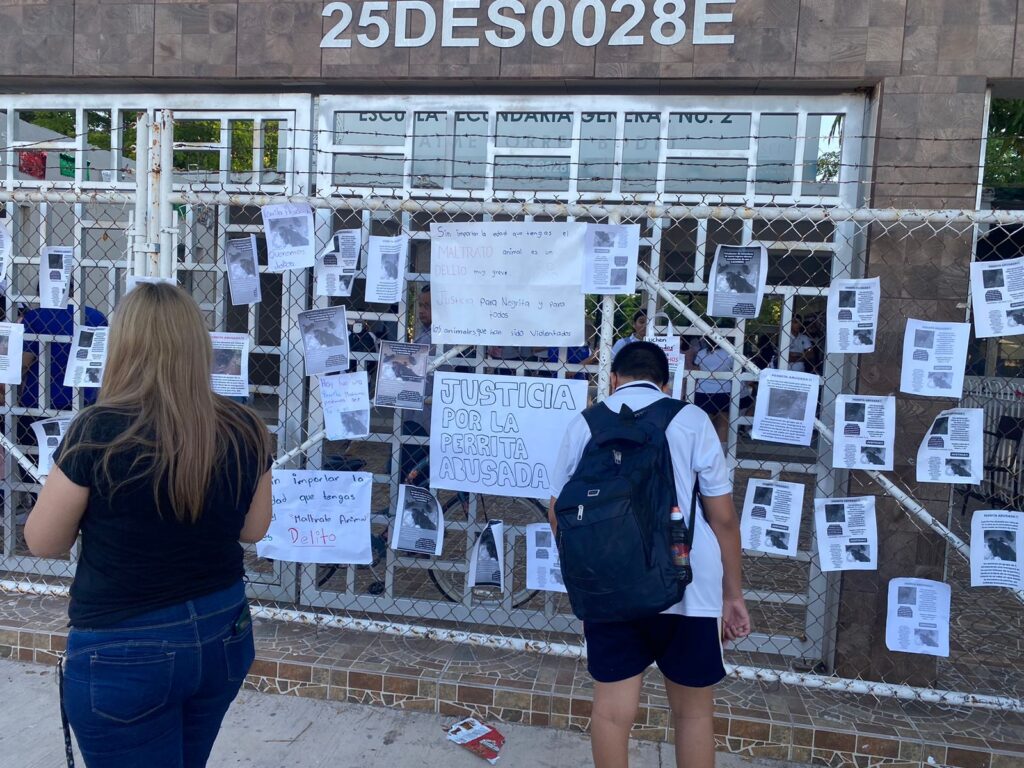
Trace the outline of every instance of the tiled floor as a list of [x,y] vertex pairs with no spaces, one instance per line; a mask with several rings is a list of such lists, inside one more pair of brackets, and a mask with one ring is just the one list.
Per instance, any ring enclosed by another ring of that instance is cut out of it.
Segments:
[[[260,621],[256,623],[258,658],[246,684],[260,691],[326,698],[457,715],[473,713],[488,719],[582,730],[589,728],[592,685],[583,663],[575,659],[449,643],[426,638],[371,634],[292,623]],[[784,758],[833,767],[895,765],[904,767],[946,765],[961,768],[1007,768],[1024,766],[1024,715],[819,691],[736,679],[719,686],[715,729],[721,748],[745,755]],[[65,643],[66,605],[64,599],[0,594],[0,656],[52,664]],[[635,730],[638,739],[672,740],[668,706],[656,672],[646,678]]]

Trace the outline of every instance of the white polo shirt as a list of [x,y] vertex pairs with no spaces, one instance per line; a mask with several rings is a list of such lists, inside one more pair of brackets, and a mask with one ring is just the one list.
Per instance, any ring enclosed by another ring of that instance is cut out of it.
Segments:
[[[730,494],[732,489],[727,466],[717,435],[708,416],[701,409],[687,404],[672,421],[666,432],[672,459],[677,497],[684,516],[688,516],[694,476],[699,478],[701,494],[707,496]],[[686,589],[683,600],[663,612],[698,617],[720,617],[722,613],[722,589],[723,567],[718,540],[698,505],[691,560],[694,575],[693,581]],[[578,415],[570,422],[551,476],[552,495],[557,496],[572,475],[591,437],[590,429],[582,415]],[[633,382],[620,387],[603,402],[615,413],[625,404],[636,411],[666,396],[653,383]]]

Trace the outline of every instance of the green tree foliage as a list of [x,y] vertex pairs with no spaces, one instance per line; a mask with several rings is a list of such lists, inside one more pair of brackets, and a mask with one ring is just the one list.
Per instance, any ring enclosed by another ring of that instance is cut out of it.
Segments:
[[[253,170],[255,131],[253,121],[239,120],[230,122],[230,160],[232,172],[241,173]],[[75,110],[21,110],[18,114],[18,121],[31,124],[71,139],[78,135]],[[219,120],[189,120],[176,122],[174,135],[175,141],[189,144],[208,143],[218,146],[221,140]],[[219,150],[180,150],[175,152],[174,160],[175,169],[183,171],[193,170],[214,173],[219,170],[220,158]],[[86,112],[87,143],[92,149],[111,150],[111,112],[98,110]],[[263,124],[262,156],[264,169],[275,170],[278,162],[279,122],[269,121]],[[122,113],[123,122],[121,143],[123,156],[134,160],[136,128],[139,113]]]
[[986,187],[1015,187],[1024,186],[1024,100],[993,99],[990,114],[984,183]]

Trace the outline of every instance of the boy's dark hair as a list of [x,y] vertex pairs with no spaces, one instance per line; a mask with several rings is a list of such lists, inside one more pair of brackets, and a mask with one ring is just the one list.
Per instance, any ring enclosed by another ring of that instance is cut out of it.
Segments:
[[631,321],[634,323],[641,317],[647,318],[647,310],[642,308],[635,311],[632,316]]
[[612,361],[611,371],[619,376],[631,379],[648,381],[663,387],[669,380],[669,366],[667,358],[663,350],[653,343],[641,341],[628,344],[622,348]]

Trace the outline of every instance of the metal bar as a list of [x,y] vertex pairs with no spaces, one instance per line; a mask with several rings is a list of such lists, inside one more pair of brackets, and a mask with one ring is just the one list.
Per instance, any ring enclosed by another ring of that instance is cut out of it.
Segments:
[[[382,211],[436,214],[466,214],[594,217],[655,218],[713,220],[819,221],[892,224],[984,224],[1008,226],[1024,222],[1024,215],[1021,211],[949,209],[841,208],[805,208],[689,205],[587,204],[488,202],[471,200],[455,202],[384,198],[332,198],[213,192],[174,191],[170,196],[171,204],[260,206],[298,200],[315,208]],[[79,202],[130,205],[135,204],[136,192],[130,191],[87,189],[42,189],[27,187],[0,190],[0,203],[72,203]]]
[[173,204],[196,203],[210,205],[260,206],[294,201],[320,208],[436,214],[469,214],[603,218],[615,215],[624,218],[715,219],[854,222],[864,223],[951,224],[968,224],[983,223],[1003,226],[1022,222],[1022,213],[1013,211],[975,211],[963,209],[827,208],[780,207],[776,206],[754,207],[742,205],[731,206],[643,204],[590,204],[464,201],[452,201],[388,198],[286,196],[242,193],[178,191],[170,195]]
[[145,275],[147,232],[149,154],[146,150],[149,144],[150,119],[148,112],[143,112],[137,123],[135,182],[136,181],[133,234],[132,241],[133,256],[132,265],[132,275]]
[[[880,472],[866,469],[864,471],[870,477],[907,512],[941,536],[959,554],[969,563],[970,559],[970,548],[948,528],[936,519],[915,499]],[[759,374],[760,370],[718,330],[708,324],[696,313],[673,294],[659,281],[642,268],[638,267],[637,276],[649,289],[654,291],[681,313],[699,330],[710,337],[735,360],[751,373]],[[821,437],[830,444],[834,444],[834,436],[831,429],[816,417],[814,424]],[[1024,604],[1024,589],[1011,590],[1018,600]]]
[[0,444],[6,452],[16,459],[19,464],[26,472],[31,477],[39,483],[43,482],[45,478],[39,475],[37,466],[5,435],[0,432]]
[[160,244],[158,277],[173,277],[176,261],[173,244],[173,226],[174,216],[171,199],[173,176],[173,143],[174,121],[171,111],[166,109],[161,112],[160,122],[161,126],[159,150],[161,171],[158,188],[159,242]]

